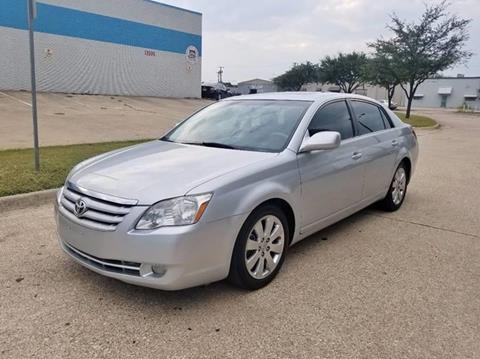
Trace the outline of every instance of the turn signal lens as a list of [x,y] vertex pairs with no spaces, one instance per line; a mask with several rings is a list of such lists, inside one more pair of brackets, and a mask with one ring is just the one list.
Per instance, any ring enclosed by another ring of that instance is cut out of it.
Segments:
[[199,221],[207,207],[209,202],[203,202],[200,206],[195,217],[195,223]]

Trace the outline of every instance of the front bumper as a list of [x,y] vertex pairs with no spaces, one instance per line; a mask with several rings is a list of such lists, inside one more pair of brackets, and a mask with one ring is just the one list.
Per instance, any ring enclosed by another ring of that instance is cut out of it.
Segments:
[[[139,231],[134,229],[134,225],[147,207],[135,206],[113,232],[101,231],[90,229],[73,222],[64,213],[64,209],[56,201],[55,214],[60,245],[69,256],[82,265],[97,273],[129,283],[164,290],[177,290],[222,280],[228,276],[231,257],[236,237],[246,217],[242,215],[207,223],[200,222],[191,226],[166,227],[150,231]],[[165,268],[165,273],[160,275],[152,271],[153,264]]]

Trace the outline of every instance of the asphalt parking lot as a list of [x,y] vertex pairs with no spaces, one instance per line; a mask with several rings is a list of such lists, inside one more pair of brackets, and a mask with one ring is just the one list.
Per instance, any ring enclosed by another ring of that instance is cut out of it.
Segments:
[[[83,143],[157,138],[178,122],[184,119],[193,112],[212,102],[207,100],[163,98],[65,94],[58,93],[38,93],[39,129],[40,146],[65,145]],[[0,149],[21,148],[31,148],[32,142],[31,94],[26,92],[0,91],[0,112],[1,116]]]
[[274,282],[263,290],[252,292],[240,291],[223,282],[179,292],[164,292],[131,286],[90,272],[67,258],[57,246],[51,205],[5,213],[0,216],[0,245],[2,257],[0,261],[0,357],[11,358],[35,357],[214,358],[480,358],[480,117],[457,114],[453,112],[432,112],[442,125],[442,129],[418,131],[421,155],[405,204],[399,212],[388,214],[369,208],[292,247],[283,270]]

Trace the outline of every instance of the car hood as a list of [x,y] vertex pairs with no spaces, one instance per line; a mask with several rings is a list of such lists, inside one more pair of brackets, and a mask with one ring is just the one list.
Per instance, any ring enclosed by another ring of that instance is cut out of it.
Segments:
[[184,195],[201,184],[232,171],[265,159],[275,157],[274,153],[233,150],[192,145],[187,145],[161,141],[154,141],[106,154],[76,170],[70,176],[68,181],[78,187],[92,191],[117,197],[136,200],[142,205],[150,205],[163,199]]

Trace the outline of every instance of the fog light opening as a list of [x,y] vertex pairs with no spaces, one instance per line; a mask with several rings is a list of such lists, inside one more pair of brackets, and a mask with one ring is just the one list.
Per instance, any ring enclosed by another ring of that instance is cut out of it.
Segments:
[[157,264],[153,265],[152,266],[152,272],[155,276],[159,277],[164,276],[167,270],[165,266]]

